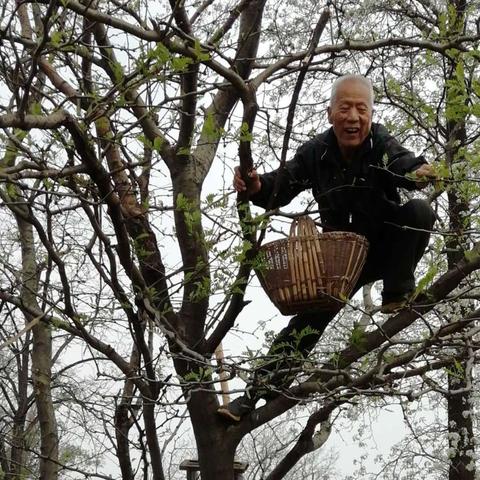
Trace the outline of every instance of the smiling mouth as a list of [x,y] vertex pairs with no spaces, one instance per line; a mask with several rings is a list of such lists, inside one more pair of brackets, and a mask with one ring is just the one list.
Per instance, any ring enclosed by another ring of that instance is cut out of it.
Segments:
[[348,134],[356,134],[361,130],[358,128],[346,128],[345,131]]

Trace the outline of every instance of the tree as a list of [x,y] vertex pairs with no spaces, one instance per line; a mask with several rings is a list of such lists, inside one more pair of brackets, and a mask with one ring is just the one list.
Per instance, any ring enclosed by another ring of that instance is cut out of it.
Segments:
[[[303,456],[319,447],[318,427],[354,399],[371,396],[414,399],[422,395],[429,372],[458,365],[475,355],[476,304],[458,320],[439,316],[437,306],[468,297],[480,265],[479,245],[466,246],[456,225],[444,235],[454,238],[457,252],[445,269],[430,270],[420,284],[417,307],[381,321],[372,312],[370,328],[351,328],[349,316],[341,339],[304,366],[296,384],[234,427],[217,416],[219,382],[210,359],[247,304],[245,296],[257,258],[261,228],[272,216],[251,214],[245,198],[239,198],[236,218],[231,193],[217,182],[222,173],[228,178],[238,155],[243,172],[252,167],[254,157],[275,164],[275,149],[289,134],[297,145],[323,125],[318,116],[333,77],[347,71],[369,72],[387,83],[382,103],[410,112],[402,133],[408,136],[417,131],[410,119],[436,116],[426,104],[402,106],[390,98],[402,93],[390,79],[405,66],[431,62],[446,66],[447,100],[458,99],[458,65],[468,65],[470,84],[460,91],[472,117],[478,116],[478,33],[473,10],[455,4],[462,28],[449,28],[453,10],[440,4],[413,2],[403,5],[337,2],[330,13],[318,11],[317,1],[290,2],[288,6],[257,0],[234,2],[163,2],[152,7],[145,2],[56,0],[12,3],[3,0],[1,81],[3,89],[0,125],[3,130],[2,197],[3,242],[21,246],[21,254],[3,254],[1,299],[5,309],[3,334],[10,349],[5,362],[17,361],[18,377],[1,390],[17,423],[0,444],[1,467],[5,476],[18,474],[26,466],[25,420],[35,404],[40,429],[40,478],[57,479],[59,471],[80,470],[61,459],[58,446],[58,411],[67,412],[95,419],[104,453],[116,456],[116,467],[82,466],[86,476],[105,478],[117,467],[123,479],[166,478],[166,447],[184,417],[182,405],[188,409],[203,480],[233,478],[233,462],[237,446],[246,435],[294,407],[300,401],[313,404],[290,450],[265,477],[269,479],[283,478]],[[462,145],[469,145],[468,158],[450,134],[446,141],[454,147],[448,168],[461,156],[470,166],[478,149],[477,127],[466,129]],[[241,372],[248,376],[259,359],[258,351],[249,358],[226,359],[225,367],[232,377]],[[285,131],[280,126],[294,86],[303,90],[294,121]],[[96,389],[81,392],[64,379],[73,369],[99,383]],[[471,189],[470,177],[450,167],[450,185]],[[92,370],[66,359],[78,347]],[[385,20],[379,36],[372,34],[369,22]],[[216,177],[215,190],[207,186],[209,171]],[[26,331],[14,331],[21,317]],[[444,193],[432,199],[441,205]],[[450,203],[457,190],[449,188]],[[470,218],[474,241],[476,223]],[[418,145],[428,143],[417,135]],[[413,82],[406,90],[415,94]],[[81,421],[73,429],[82,431]]]
[[[397,61],[396,73],[404,79],[403,85],[394,79],[392,66],[383,60],[381,69],[385,94],[389,103],[398,106],[404,113],[404,119],[433,144],[438,157],[456,180],[445,187],[446,196],[436,201],[442,220],[450,225],[444,237],[448,267],[452,268],[470,247],[475,230],[472,226],[478,207],[473,191],[477,188],[468,180],[473,174],[471,168],[475,168],[475,156],[478,133],[474,119],[477,115],[478,94],[476,90],[478,67],[475,62],[470,61],[470,52],[453,48],[438,56],[421,57],[414,62],[410,57],[400,68]],[[440,380],[436,391],[447,399],[449,452],[450,461],[449,479],[475,478],[475,447],[473,439],[473,421],[470,409],[473,405],[472,392],[472,366],[475,361],[473,352],[468,349],[469,341],[467,336],[458,353],[459,362],[453,370],[447,368],[447,377]],[[437,35],[444,38],[457,38],[467,31],[476,7],[466,2],[448,2],[445,11],[440,11],[424,2],[418,2],[415,8],[410,8],[408,18],[415,20],[411,28],[417,30],[419,35],[430,34],[434,28]],[[471,296],[467,296],[445,310],[442,314],[450,317],[452,322],[469,315],[477,307]],[[389,13],[402,23],[400,14],[404,13],[402,4],[401,9],[392,9]],[[432,82],[431,87],[425,90],[425,82]],[[420,19],[420,8],[424,13]]]

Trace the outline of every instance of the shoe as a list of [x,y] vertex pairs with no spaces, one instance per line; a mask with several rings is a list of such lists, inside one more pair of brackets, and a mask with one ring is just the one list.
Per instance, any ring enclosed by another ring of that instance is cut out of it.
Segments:
[[240,422],[242,416],[252,411],[255,406],[255,402],[251,399],[245,395],[239,397],[226,405],[220,406],[217,411],[219,415],[231,421],[236,422]]
[[396,295],[391,295],[384,296],[381,307],[380,311],[384,314],[391,314],[399,312],[415,299],[413,290],[405,293]]

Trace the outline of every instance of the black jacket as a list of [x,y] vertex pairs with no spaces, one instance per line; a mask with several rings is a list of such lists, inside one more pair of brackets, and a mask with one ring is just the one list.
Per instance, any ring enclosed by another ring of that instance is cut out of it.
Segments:
[[[400,198],[397,188],[402,187],[410,190],[416,188],[415,182],[405,177],[407,173],[415,170],[425,163],[424,157],[416,157],[413,153],[401,146],[395,138],[381,124],[372,124],[371,132],[360,148],[358,154],[349,166],[343,162],[335,136],[332,128],[320,134],[300,147],[292,160],[288,161],[282,171],[277,170],[260,176],[262,186],[261,191],[250,198],[256,206],[276,208],[287,204],[303,190],[311,189],[318,204],[324,230],[340,230],[353,231],[370,237],[378,232],[383,222],[392,218],[398,210],[400,203]],[[269,204],[277,176],[280,182],[277,196]]]

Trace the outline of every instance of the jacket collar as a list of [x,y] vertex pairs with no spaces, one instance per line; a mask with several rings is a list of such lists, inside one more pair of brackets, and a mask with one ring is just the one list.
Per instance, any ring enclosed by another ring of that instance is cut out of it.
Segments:
[[[341,163],[341,155],[337,140],[332,127],[331,127],[321,136],[323,137],[322,142],[326,147],[321,159],[327,162],[338,165]],[[374,132],[376,128],[376,124],[372,124],[369,134],[360,147],[357,153],[357,160],[363,161],[367,158],[369,153],[373,150],[373,146]]]

